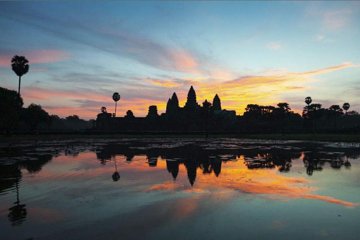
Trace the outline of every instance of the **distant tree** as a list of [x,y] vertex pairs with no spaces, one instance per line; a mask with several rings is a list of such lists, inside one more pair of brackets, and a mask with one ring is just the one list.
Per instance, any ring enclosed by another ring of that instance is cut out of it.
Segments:
[[23,115],[23,119],[29,126],[32,131],[36,130],[36,129],[40,123],[48,123],[50,119],[50,117],[48,113],[45,110],[44,111],[40,105],[38,105],[31,103],[28,107],[24,109]]
[[245,111],[244,116],[250,118],[257,118],[261,117],[262,112],[261,111],[261,107],[259,105],[255,104],[248,104],[246,108],[245,107]]
[[278,103],[277,105],[279,108],[280,109],[285,112],[287,113],[290,112],[291,109],[288,103],[284,102],[285,103]]
[[114,92],[116,93],[113,93],[112,97],[115,103],[115,110],[114,117],[116,117],[117,103],[120,99],[120,96],[118,92]]
[[337,125],[338,120],[337,122],[338,116],[339,116],[343,114],[343,112],[342,108],[338,105],[333,105],[329,107],[329,112],[332,119],[333,117],[334,121],[334,128],[335,130],[338,128]]
[[349,111],[350,105],[349,103],[344,103],[343,106],[344,111],[345,109],[345,114],[347,114],[348,109]]
[[102,106],[101,109],[101,113],[107,113],[107,111],[106,107]]
[[347,115],[352,116],[357,116],[360,114],[358,112],[353,110],[354,111],[350,111],[346,113]]
[[57,115],[50,115],[50,116],[51,121],[55,121],[60,120],[62,119]]
[[277,106],[279,107],[272,109],[271,114],[271,119],[275,120],[274,121],[272,124],[272,128],[274,129],[278,129],[282,132],[284,131],[285,125],[287,125],[290,120],[289,120],[292,113],[289,104],[285,102],[281,103],[278,103]]
[[333,105],[329,107],[329,110],[335,113],[335,115],[339,115],[343,114],[343,111],[339,105]]
[[72,115],[65,118],[67,121],[80,121],[81,120],[78,115]]
[[317,111],[321,109],[322,107],[322,105],[317,103],[312,104],[310,105],[312,110],[315,111]]
[[0,87],[0,131],[2,131],[6,133],[8,133],[16,128],[19,121],[21,110],[23,105],[23,101],[21,97],[16,93],[18,92],[14,91],[3,88]]
[[12,58],[11,63],[12,69],[19,78],[18,91],[18,95],[20,96],[21,81],[21,77],[29,71],[29,63],[27,59],[23,56],[18,56],[16,55]]
[[270,106],[260,106],[261,111],[261,115],[263,116],[270,117],[272,113],[275,108],[276,107]]
[[324,113],[323,109],[321,104],[313,103],[315,104],[308,104],[308,105],[304,107],[303,114],[303,118],[310,122],[312,126],[312,131],[315,132],[316,132],[316,120],[320,118]]
[[135,117],[132,111],[130,110],[129,109],[126,113],[125,118],[130,119],[136,118]]

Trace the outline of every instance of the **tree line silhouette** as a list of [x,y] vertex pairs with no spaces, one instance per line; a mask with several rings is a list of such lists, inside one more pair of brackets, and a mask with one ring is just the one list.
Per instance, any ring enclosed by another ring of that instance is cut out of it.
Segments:
[[24,132],[72,132],[76,131],[99,132],[191,132],[214,133],[218,132],[233,133],[360,133],[360,115],[355,111],[347,111],[351,108],[349,103],[344,103],[341,108],[340,105],[334,105],[324,109],[320,103],[312,103],[311,97],[306,97],[304,109],[301,115],[292,111],[289,104],[285,102],[279,103],[275,106],[265,106],[254,104],[248,104],[242,116],[236,115],[235,111],[222,109],[219,94],[214,95],[212,103],[206,99],[200,106],[197,101],[195,89],[191,85],[184,107],[180,107],[178,98],[175,92],[168,100],[165,113],[159,114],[156,105],[149,106],[147,117],[135,117],[132,110],[127,110],[125,117],[117,117],[117,106],[121,95],[116,91],[112,96],[115,106],[114,113],[109,113],[105,106],[101,107],[101,113],[97,115],[96,120],[87,121],[74,114],[62,119],[56,115],[51,115],[39,105],[31,103],[28,107],[23,108],[23,100],[20,94],[21,86],[21,77],[30,71],[29,61],[23,56],[15,56],[11,60],[11,68],[19,78],[18,92],[0,87],[0,109],[2,113],[0,120],[0,129],[1,133]]

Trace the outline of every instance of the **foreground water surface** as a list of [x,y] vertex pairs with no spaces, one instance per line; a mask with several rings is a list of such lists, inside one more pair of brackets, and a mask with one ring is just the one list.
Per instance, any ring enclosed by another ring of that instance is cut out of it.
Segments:
[[360,234],[360,148],[359,144],[305,142],[297,141],[268,141],[225,138],[219,139],[187,139],[179,138],[129,139],[108,140],[90,139],[55,141],[26,141],[19,143],[3,143],[0,147],[0,239],[201,239],[357,239]]

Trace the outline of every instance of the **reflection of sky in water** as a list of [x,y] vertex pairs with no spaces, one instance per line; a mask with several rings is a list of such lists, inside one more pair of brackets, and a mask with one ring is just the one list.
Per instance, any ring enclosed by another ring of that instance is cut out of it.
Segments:
[[[194,166],[181,160],[178,166],[178,173],[174,175],[174,158],[150,157],[146,155],[135,155],[129,162],[124,155],[114,154],[100,162],[95,151],[84,151],[75,156],[60,154],[44,165],[40,171],[30,173],[22,168],[22,176],[19,182],[19,199],[21,204],[26,204],[26,220],[17,226],[12,226],[8,219],[9,209],[16,200],[15,185],[2,191],[0,198],[0,223],[2,239],[50,239],[160,239],[164,238],[179,239],[220,239],[226,237],[230,239],[253,238],[300,239],[306,238],[317,239],[354,239],[360,233],[357,224],[360,214],[358,204],[360,200],[359,190],[360,160],[351,158],[351,167],[342,166],[338,169],[331,165],[332,161],[322,162],[320,171],[314,171],[310,177],[307,172],[305,155],[301,154],[290,161],[291,169],[280,171],[284,165],[269,166],[269,162],[263,162],[260,168],[257,161],[266,158],[276,162],[273,157],[261,153],[255,156],[238,155],[233,158],[229,155],[222,155],[215,158],[209,158],[210,166],[204,163]],[[121,178],[115,183],[111,177],[115,170],[115,161]],[[192,187],[188,178],[195,178],[194,183]],[[221,156],[227,161],[218,162]]]

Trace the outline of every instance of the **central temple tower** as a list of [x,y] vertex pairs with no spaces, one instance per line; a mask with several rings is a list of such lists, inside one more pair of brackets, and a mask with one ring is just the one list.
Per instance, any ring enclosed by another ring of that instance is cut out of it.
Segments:
[[191,86],[188,93],[187,98],[187,102],[185,104],[184,108],[188,110],[196,110],[199,106],[196,100],[196,93],[193,87],[194,86]]

